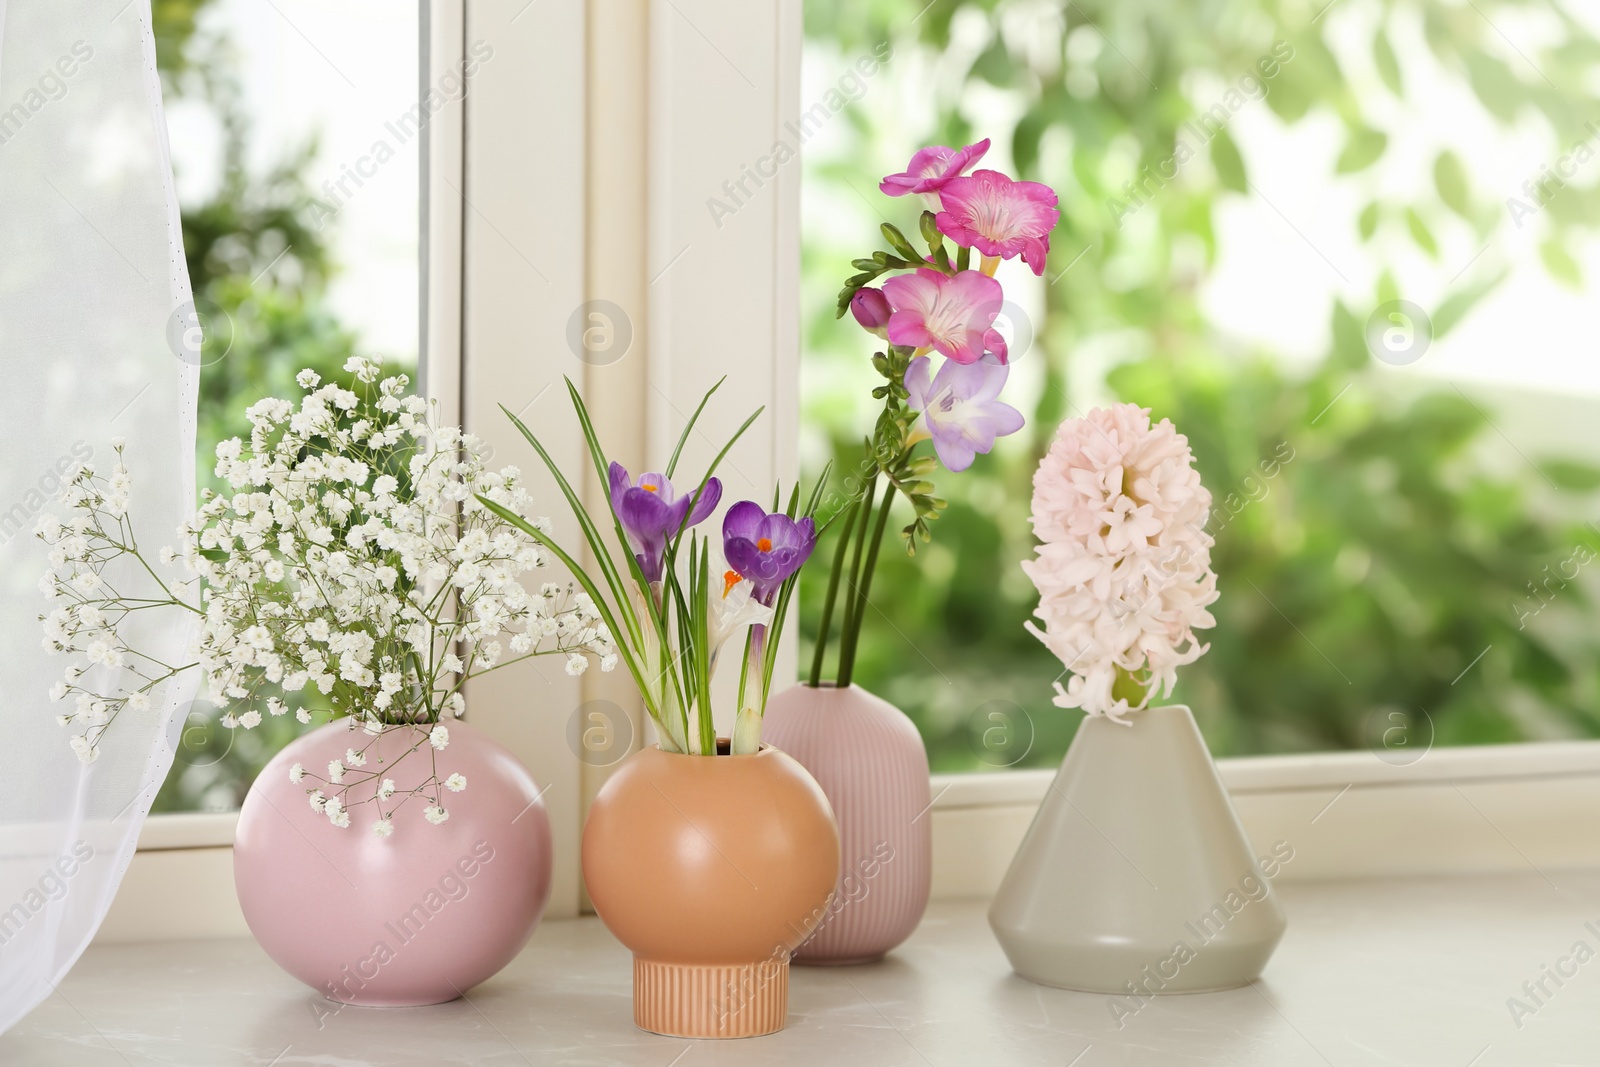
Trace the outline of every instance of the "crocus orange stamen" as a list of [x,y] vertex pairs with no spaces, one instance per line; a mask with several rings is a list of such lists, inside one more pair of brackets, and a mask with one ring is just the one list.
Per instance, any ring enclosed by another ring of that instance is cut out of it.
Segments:
[[641,483],[640,488],[653,493],[658,492],[658,486],[648,483]]
[[760,552],[769,552],[772,548],[772,543],[770,539],[766,538],[760,538],[757,542],[757,547]]
[[743,580],[742,576],[737,572],[733,570],[727,570],[724,575],[725,588],[724,589],[723,598],[726,599],[733,587]]

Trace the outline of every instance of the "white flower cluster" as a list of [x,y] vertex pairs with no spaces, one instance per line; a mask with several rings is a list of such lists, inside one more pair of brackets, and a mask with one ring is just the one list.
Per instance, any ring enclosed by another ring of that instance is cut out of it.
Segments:
[[[377,809],[377,818],[372,824],[373,834],[384,839],[394,834],[394,816],[403,804],[415,798],[424,801],[423,817],[435,826],[449,819],[449,811],[442,805],[442,791],[461,792],[468,786],[465,776],[457,772],[440,777],[436,755],[449,745],[449,729],[444,724],[400,726],[384,726],[374,732],[369,726],[358,729],[354,721],[350,722],[350,732],[368,735],[347,749],[342,759],[328,761],[325,775],[318,775],[297,762],[290,767],[289,778],[292,783],[313,782],[323,786],[308,788],[308,799],[312,809],[326,816],[334,827],[348,828],[352,806],[371,802]],[[393,779],[384,775],[402,759],[429,757],[433,771],[419,786],[401,791]],[[404,747],[397,755],[392,751],[395,740]],[[376,763],[373,770],[366,769],[370,760]]]
[[1056,682],[1056,705],[1105,715],[1121,723],[1126,712],[1145,707],[1153,693],[1170,694],[1179,666],[1195,661],[1209,646],[1199,644],[1192,630],[1216,624],[1206,607],[1217,599],[1216,577],[1209,567],[1212,539],[1205,531],[1212,498],[1200,482],[1186,438],[1166,419],[1152,426],[1148,409],[1124,403],[1064,422],[1035,474],[1031,521],[1039,541],[1035,558],[1022,565],[1041,595],[1035,615],[1044,625],[1042,630],[1029,622],[1026,627],[1056,654],[1072,675],[1065,687]]
[[[100,478],[92,467],[81,464],[65,473],[62,501],[73,513],[66,521],[42,514],[34,531],[48,546],[49,570],[40,581],[40,590],[55,601],[55,607],[43,617],[43,646],[52,653],[78,653],[85,662],[71,664],[48,694],[53,704],[71,700],[70,709],[55,716],[59,725],[74,729],[70,747],[86,764],[98,758],[98,740],[124,707],[138,713],[149,710],[151,689],[180,671],[141,655],[124,643],[117,628],[128,614],[160,600],[125,598],[107,576],[107,568],[133,539],[128,509],[131,478],[123,460],[123,441],[113,440],[116,457],[110,478]],[[124,674],[132,684],[131,690],[105,696],[80,684],[93,668],[106,668]],[[156,579],[162,595],[171,600],[172,593]]]
[[[378,380],[378,364],[357,356],[345,364],[360,392],[300,372],[301,403],[269,397],[248,408],[251,438],[219,443],[215,473],[231,491],[205,493],[197,517],[180,529],[181,551],[162,550],[163,565],[180,558],[201,581],[198,606],[175,594],[140,553],[126,518],[128,481],[120,451],[112,478],[103,482],[86,467],[71,478],[66,501],[75,514],[66,524],[41,519],[38,532],[51,547],[52,571],[41,586],[66,602],[45,618],[46,645],[133,673],[140,680],[131,694],[103,696],[81,688],[82,668],[72,667],[51,698],[76,697],[77,711],[60,717],[81,757],[92,760],[106,728],[124,706],[149,699],[152,687],[190,665],[200,667],[211,702],[228,708],[222,724],[249,729],[291,710],[307,724],[314,708],[344,717],[372,737],[460,716],[464,706],[461,688],[469,677],[536,655],[563,654],[569,674],[582,671],[593,653],[607,671],[617,662],[611,636],[589,596],[550,582],[531,593],[520,579],[545,563],[535,540],[482,505],[479,495],[521,515],[530,503],[516,467],[488,471],[481,441],[456,429],[431,427],[427,401],[407,394],[404,375]],[[127,611],[169,605],[202,614],[195,664],[159,670],[118,641],[114,624]],[[160,591],[135,599],[103,584],[105,565],[123,553],[138,557]],[[334,825],[347,825],[350,784],[331,768],[326,782],[339,790],[310,794]],[[437,775],[429,782],[429,822],[443,822]],[[437,725],[431,748],[441,750],[448,731]]]

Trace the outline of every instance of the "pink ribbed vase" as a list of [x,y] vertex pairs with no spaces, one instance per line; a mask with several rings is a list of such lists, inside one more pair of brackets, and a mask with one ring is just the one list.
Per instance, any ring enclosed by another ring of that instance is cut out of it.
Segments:
[[926,751],[915,725],[899,708],[855,685],[843,688],[796,685],[770,699],[764,718],[763,739],[793,757],[817,780],[832,806],[841,836],[841,872],[833,903],[815,934],[795,953],[795,962],[822,965],[859,963],[877,959],[904,941],[919,924],[928,900],[931,880],[931,830],[929,766]]

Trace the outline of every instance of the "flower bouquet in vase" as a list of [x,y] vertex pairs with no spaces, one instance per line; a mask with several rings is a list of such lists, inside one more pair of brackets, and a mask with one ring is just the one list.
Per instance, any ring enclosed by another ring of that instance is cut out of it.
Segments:
[[1178,668],[1205,653],[1193,630],[1215,625],[1206,607],[1217,598],[1207,526],[1212,500],[1193,467],[1188,441],[1165,419],[1152,426],[1148,410],[1125,404],[1064,421],[1035,474],[1032,521],[1040,546],[1023,566],[1041,594],[1032,632],[1060,658],[1071,679],[1056,683],[1055,705],[1087,714],[989,909],[990,924],[1018,974],[1041,984],[1126,997],[1111,1010],[1130,1014],[1152,994],[1206,991],[1243,985],[1259,975],[1284,931],[1285,919],[1269,879],[1286,856],[1256,858],[1189,709],[1180,705],[1149,707],[1152,696],[1170,694]]
[[[281,716],[312,728],[269,761],[243,801],[234,846],[235,884],[247,923],[266,951],[286,970],[335,1001],[379,1005],[425,1004],[454,999],[507,964],[529,939],[548,900],[551,868],[550,828],[538,787],[514,756],[460,719],[466,680],[537,655],[560,655],[577,671],[593,656],[608,670],[617,659],[609,632],[589,596],[557,582],[531,592],[522,582],[546,560],[520,513],[530,505],[516,468],[490,471],[475,437],[429,423],[429,403],[406,392],[404,375],[379,379],[379,365],[356,356],[346,364],[353,389],[301,371],[299,403],[268,397],[249,408],[250,437],[221,442],[214,471],[227,490],[206,493],[195,518],[179,531],[180,548],[146,554],[127,514],[132,481],[120,443],[109,477],[85,465],[72,473],[64,498],[70,516],[40,520],[52,567],[41,584],[57,605],[44,619],[46,646],[74,659],[50,696],[67,709],[58,717],[80,759],[91,762],[114,737],[118,718],[151,715],[160,689],[195,671],[227,729],[252,731]],[[167,611],[198,630],[191,661],[168,665],[127,646],[120,633],[132,612]],[[169,731],[175,748],[186,717],[179,715]]]
[[[1021,413],[1000,399],[1013,354],[997,325],[1006,296],[995,274],[1003,260],[1018,258],[1037,275],[1044,271],[1051,231],[1060,215],[1050,188],[977,167],[990,146],[987,139],[957,150],[936,145],[916,152],[904,172],[885,176],[879,188],[887,196],[920,198],[924,205],[914,240],[889,223],[881,228],[888,247],[856,261],[837,308],[885,343],[872,362],[883,381],[872,393],[884,405],[858,468],[845,483],[851,495],[843,510],[809,678],[775,696],[767,714],[767,737],[810,769],[832,802],[844,842],[841,878],[830,913],[795,958],[810,964],[843,964],[877,959],[908,937],[923,916],[931,882],[931,804],[927,753],[916,727],[901,710],[853,683],[856,650],[891,509],[898,495],[908,501],[914,516],[902,532],[907,553],[930,538],[930,525],[944,506],[929,478],[941,467],[959,473],[1025,424]],[[823,679],[830,638],[838,642],[833,679]],[[931,440],[931,455],[917,446]]]
[[[712,518],[723,492],[714,471],[760,410],[739,428],[703,474],[683,490],[673,483],[682,450],[716,386],[691,416],[664,471],[633,475],[606,457],[578,391],[567,385],[599,484],[607,488],[609,514],[594,518],[536,436],[507,411],[565,494],[594,564],[587,570],[549,534],[487,497],[482,502],[559,557],[582,583],[637,687],[660,742],[625,759],[595,797],[583,830],[582,867],[591,900],[608,929],[634,954],[634,1022],[648,1032],[691,1038],[745,1037],[775,1032],[786,1024],[789,956],[824,915],[838,875],[840,838],[827,799],[812,777],[789,756],[762,741],[763,716],[787,608],[799,571],[812,553],[818,532],[813,515],[826,477],[802,509],[796,487],[783,508],[776,492],[771,510],[747,499],[727,508],[718,538],[695,529]],[[718,737],[713,704],[712,676],[730,653],[738,658],[739,686],[731,737]]]

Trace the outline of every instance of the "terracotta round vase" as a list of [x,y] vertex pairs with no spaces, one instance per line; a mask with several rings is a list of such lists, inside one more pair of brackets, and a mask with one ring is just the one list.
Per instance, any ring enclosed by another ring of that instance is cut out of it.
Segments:
[[764,718],[763,737],[806,767],[827,795],[840,829],[842,852],[840,880],[827,917],[794,957],[798,963],[845,964],[875,960],[904,941],[921,921],[929,897],[932,855],[929,766],[924,744],[914,724],[901,710],[859,687],[796,685],[770,699]]
[[748,1037],[782,1030],[786,1018],[789,956],[824,915],[839,869],[839,835],[825,795],[804,769],[786,754],[764,744],[755,755],[716,757],[668,754],[655,747],[631,755],[598,793],[588,816],[583,833],[582,866],[591,900],[608,929],[634,954],[634,1022],[645,1031],[685,1038]]
[[[335,1001],[366,1005],[423,1005],[451,1000],[503,968],[529,940],[549,898],[552,844],[548,817],[532,777],[509,752],[464,722],[449,722],[449,744],[441,751],[429,749],[423,728],[391,730],[370,750],[363,772],[378,771],[395,782],[399,796],[427,780],[436,765],[440,779],[459,772],[468,781],[464,791],[440,793],[449,818],[436,826],[424,820],[425,799],[412,799],[394,813],[392,835],[375,835],[376,807],[368,802],[379,782],[350,790],[350,826],[337,829],[307,801],[315,782],[291,783],[289,770],[296,762],[325,778],[328,763],[373,739],[341,722],[330,723],[292,742],[263,769],[242,805],[234,849],[235,888],[249,928],[266,952],[289,973]],[[400,757],[421,741],[420,751]]]

